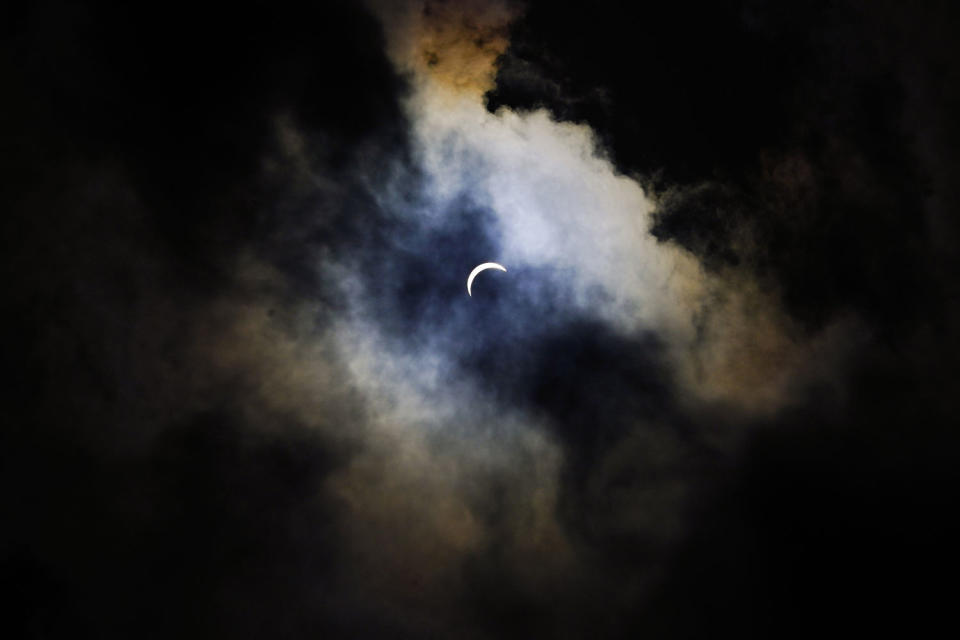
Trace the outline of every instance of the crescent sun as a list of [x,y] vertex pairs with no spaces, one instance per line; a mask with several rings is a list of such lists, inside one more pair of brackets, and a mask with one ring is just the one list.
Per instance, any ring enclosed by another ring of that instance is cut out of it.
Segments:
[[472,283],[477,274],[487,269],[497,269],[505,272],[508,270],[498,263],[488,262],[487,263],[483,263],[474,268],[469,275],[467,281],[467,287],[468,295],[472,297],[471,289]]

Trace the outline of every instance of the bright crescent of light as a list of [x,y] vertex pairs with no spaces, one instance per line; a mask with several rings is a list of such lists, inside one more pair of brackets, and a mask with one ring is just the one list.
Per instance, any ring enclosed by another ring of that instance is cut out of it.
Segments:
[[494,268],[505,272],[508,270],[498,263],[490,262],[483,263],[474,268],[469,275],[467,281],[467,287],[468,295],[472,297],[471,289],[472,283],[477,274],[484,270]]

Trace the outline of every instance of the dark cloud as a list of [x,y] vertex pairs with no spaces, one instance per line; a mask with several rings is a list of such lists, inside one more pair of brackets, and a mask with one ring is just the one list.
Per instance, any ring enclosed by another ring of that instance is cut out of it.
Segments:
[[694,499],[695,525],[652,598],[637,610],[632,623],[658,637],[696,637],[721,630],[756,637],[809,635],[819,629],[933,629],[943,612],[934,566],[956,566],[943,507],[956,497],[950,462],[958,445],[947,426],[954,411],[943,404],[957,381],[942,368],[956,356],[951,295],[957,275],[938,238],[941,232],[954,237],[938,203],[949,197],[944,154],[931,159],[924,140],[936,139],[955,150],[955,131],[939,116],[955,98],[948,87],[937,99],[921,87],[956,70],[956,51],[936,36],[944,23],[955,24],[956,16],[944,6],[926,14],[890,5],[726,3],[636,8],[628,20],[620,7],[585,21],[581,9],[558,10],[535,3],[515,27],[487,107],[548,108],[560,118],[590,123],[605,137],[620,170],[643,175],[663,197],[651,233],[696,254],[706,268],[723,274],[741,268],[755,273],[809,332],[842,315],[855,312],[872,338],[845,373],[840,395],[815,385],[755,435],[729,485]]
[[[278,121],[287,118],[325,136],[327,144],[317,159],[330,179],[353,175],[348,166],[403,147],[403,121],[398,102],[404,87],[384,56],[381,29],[359,6],[331,2],[304,12],[282,7],[232,7],[228,10],[169,5],[141,11],[120,3],[40,4],[15,8],[3,34],[4,103],[0,109],[3,174],[4,315],[14,384],[5,388],[1,473],[7,525],[0,540],[4,579],[17,595],[2,604],[8,634],[20,637],[161,637],[206,634],[246,637],[336,635],[377,626],[337,599],[337,502],[322,490],[328,475],[350,458],[350,444],[318,435],[317,422],[333,426],[361,418],[362,408],[324,396],[323,411],[306,422],[298,412],[255,399],[266,375],[250,369],[257,360],[256,333],[244,334],[251,306],[278,325],[294,326],[290,302],[307,285],[302,255],[337,240],[331,232],[299,243],[300,256],[287,256],[292,244],[282,229],[303,214],[289,183],[264,172],[263,159],[276,152]],[[242,255],[267,256],[287,278],[267,296],[240,271]],[[351,230],[337,221],[351,201],[349,180],[343,179],[327,222],[347,239]]]
[[[686,2],[629,7],[619,2],[601,3],[591,20],[584,21],[583,8],[574,4],[553,7],[533,2],[513,30],[511,46],[499,71],[497,88],[487,96],[490,109],[503,105],[527,108],[545,105],[563,118],[589,122],[599,131],[620,165],[650,173],[662,171],[668,180],[684,180],[712,175],[713,171],[736,170],[749,162],[755,149],[778,141],[793,77],[806,61],[801,50],[809,24],[819,12],[817,8],[805,9],[799,20],[784,21],[784,33],[766,35],[752,28],[741,2],[702,3]],[[557,89],[542,91],[550,83]]]
[[[859,633],[890,628],[916,634],[946,620],[948,597],[934,582],[955,570],[956,434],[955,90],[949,7],[928,14],[891,4],[730,2],[634,7],[611,2],[587,9],[548,3],[320,3],[314,7],[142,8],[96,1],[79,7],[52,2],[13,9],[0,34],[7,97],[0,106],[6,349],[15,381],[4,390],[0,469],[7,523],[0,537],[0,571],[18,593],[4,602],[6,623],[16,637],[594,637],[807,636],[827,628]],[[463,280],[473,265],[505,256],[508,272],[485,271],[467,297]],[[501,50],[495,85],[479,103]]]
[[8,37],[6,62],[12,98],[4,107],[10,164],[19,190],[41,189],[45,180],[64,175],[63,163],[106,166],[123,172],[152,214],[150,221],[167,245],[208,270],[219,248],[229,254],[238,243],[256,241],[273,228],[262,212],[261,163],[273,140],[276,118],[281,114],[327,135],[324,161],[331,172],[341,171],[361,143],[375,134],[385,144],[402,144],[402,117],[396,100],[403,87],[384,57],[381,32],[372,18],[350,3],[328,3],[304,10],[250,6],[221,10],[172,4],[155,11],[137,11],[120,3],[103,2],[70,7],[48,2],[23,10],[17,30]]
[[[559,9],[534,4],[515,28],[512,43],[499,70],[497,88],[487,94],[488,108],[545,106],[564,119],[587,122],[600,132],[622,171],[637,172],[669,192],[652,231],[659,239],[676,242],[703,258],[707,266],[747,264],[779,287],[792,313],[816,327],[846,307],[895,324],[918,321],[931,284],[923,275],[930,266],[924,248],[931,234],[927,197],[934,168],[918,158],[917,138],[941,126],[927,120],[941,109],[907,94],[917,72],[902,65],[907,58],[924,69],[949,64],[946,52],[903,40],[937,28],[938,17],[905,16],[890,8],[878,11],[856,4],[799,3],[783,5],[736,3],[682,3],[634,8],[628,18],[617,2],[584,25],[579,8]],[[896,24],[903,19],[914,29],[907,37]],[[913,120],[907,120],[907,109],[920,109]]]

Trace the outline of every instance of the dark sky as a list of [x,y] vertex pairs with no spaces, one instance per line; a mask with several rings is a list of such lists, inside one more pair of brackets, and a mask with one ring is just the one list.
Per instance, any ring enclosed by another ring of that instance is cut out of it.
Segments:
[[[40,2],[5,8],[0,24],[0,193],[7,370],[0,441],[2,622],[11,638],[657,638],[929,635],[951,624],[960,496],[958,255],[960,62],[954,41],[960,15],[952,3],[836,2],[371,2],[222,7]],[[466,276],[487,260],[508,268],[480,273],[467,297]]]

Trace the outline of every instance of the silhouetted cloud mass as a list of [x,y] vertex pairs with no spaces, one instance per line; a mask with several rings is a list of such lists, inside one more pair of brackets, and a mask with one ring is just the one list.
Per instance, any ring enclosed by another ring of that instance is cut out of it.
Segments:
[[[5,95],[0,111],[6,348],[12,381],[4,387],[0,466],[5,514],[0,546],[9,637],[451,638],[804,637],[825,632],[926,634],[947,622],[950,592],[939,586],[957,567],[951,509],[957,502],[957,242],[956,11],[859,2],[662,4],[373,0],[218,10],[168,4],[154,10],[110,2],[42,3],[12,9],[0,28]],[[467,296],[466,274],[487,260],[508,268],[481,272]]]

